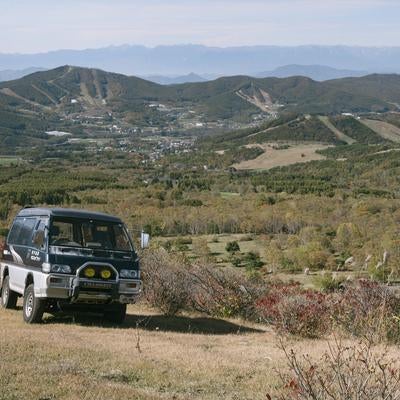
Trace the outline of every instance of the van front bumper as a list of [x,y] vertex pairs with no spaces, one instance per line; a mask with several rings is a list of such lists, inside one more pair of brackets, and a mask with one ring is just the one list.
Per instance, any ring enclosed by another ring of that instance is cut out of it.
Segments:
[[141,291],[142,284],[140,280],[135,280],[121,279],[110,281],[103,281],[92,279],[88,279],[80,278],[75,275],[48,274],[43,285],[37,285],[37,297],[66,300],[72,303],[107,303],[111,302],[130,303],[135,302]]

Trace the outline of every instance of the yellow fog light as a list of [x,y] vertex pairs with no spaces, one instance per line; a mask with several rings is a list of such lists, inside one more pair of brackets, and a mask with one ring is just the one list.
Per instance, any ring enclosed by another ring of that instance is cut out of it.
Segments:
[[91,267],[84,269],[84,273],[85,277],[89,278],[93,278],[95,275],[95,269]]
[[103,279],[109,279],[111,276],[111,271],[107,269],[103,269],[105,270],[102,270],[100,274]]

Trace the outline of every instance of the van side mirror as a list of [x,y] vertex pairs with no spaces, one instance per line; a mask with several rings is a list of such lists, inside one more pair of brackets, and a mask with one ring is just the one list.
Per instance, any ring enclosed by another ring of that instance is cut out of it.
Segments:
[[150,235],[142,231],[141,234],[141,248],[144,249],[148,248],[150,244]]

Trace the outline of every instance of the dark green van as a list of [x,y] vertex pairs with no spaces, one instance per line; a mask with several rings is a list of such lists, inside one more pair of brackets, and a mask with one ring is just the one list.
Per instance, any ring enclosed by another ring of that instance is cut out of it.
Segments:
[[[41,321],[44,312],[71,311],[76,310],[102,312],[107,319],[116,323],[122,323],[126,317],[126,304],[135,302],[141,290],[139,261],[127,229],[119,218],[105,214],[73,209],[41,208],[24,208],[15,218],[6,241],[0,266],[1,305],[5,308],[15,308],[18,297],[23,296],[23,312],[24,320],[29,323]],[[148,235],[142,235],[142,244],[148,241]]]

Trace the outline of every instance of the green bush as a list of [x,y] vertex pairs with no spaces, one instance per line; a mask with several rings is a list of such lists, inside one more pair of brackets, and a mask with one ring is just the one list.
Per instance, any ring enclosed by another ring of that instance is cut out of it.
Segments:
[[244,255],[243,259],[243,263],[247,270],[252,270],[261,268],[264,264],[261,260],[260,255],[256,252],[249,252]]
[[234,254],[232,253],[240,252],[240,247],[237,241],[231,241],[233,242],[228,242],[225,247],[225,250],[229,253]]
[[176,244],[174,245],[191,245],[193,243],[193,239],[190,237],[180,237],[176,239],[174,243]]
[[187,199],[182,202],[183,205],[193,207],[200,207],[204,204],[203,203],[201,200],[197,199]]
[[343,288],[344,278],[340,278],[335,275],[331,273],[326,273],[322,275],[318,275],[314,278],[314,282],[315,286],[324,292],[334,292],[342,289]]
[[239,256],[237,256],[233,254],[229,257],[229,260],[235,268],[236,267],[241,267],[242,265],[242,258]]

